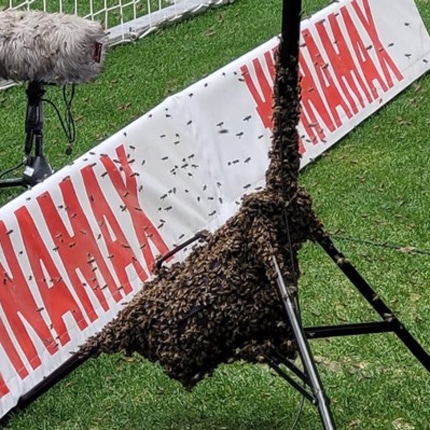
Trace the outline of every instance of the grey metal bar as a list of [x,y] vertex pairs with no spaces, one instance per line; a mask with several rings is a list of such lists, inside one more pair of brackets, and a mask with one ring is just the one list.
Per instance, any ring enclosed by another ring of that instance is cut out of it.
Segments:
[[277,283],[294,336],[297,343],[299,354],[303,364],[304,369],[309,378],[309,384],[317,402],[318,409],[324,430],[336,430],[336,428],[329,404],[322,385],[304,330],[299,321],[293,299],[290,294],[286,286],[281,272],[275,256],[273,256],[273,262],[277,276]]

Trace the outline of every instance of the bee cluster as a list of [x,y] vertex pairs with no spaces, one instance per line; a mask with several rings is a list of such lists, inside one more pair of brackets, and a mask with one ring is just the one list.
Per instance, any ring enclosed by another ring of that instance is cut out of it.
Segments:
[[138,353],[151,361],[159,362],[168,376],[180,381],[188,389],[213,372],[219,364],[241,359],[250,362],[262,362],[273,348],[287,357],[294,357],[297,349],[279,295],[273,261],[275,255],[288,289],[296,293],[298,277],[297,253],[304,242],[310,238],[319,224],[313,213],[309,195],[298,186],[299,157],[298,150],[297,125],[299,113],[299,101],[298,88],[288,88],[280,93],[277,82],[288,82],[287,73],[277,61],[274,104],[274,133],[265,189],[245,196],[238,212],[213,234],[208,234],[205,243],[195,248],[183,262],[158,269],[156,275],[99,334],[89,339],[78,352],[81,357],[93,357],[103,353],[123,352],[128,355]]

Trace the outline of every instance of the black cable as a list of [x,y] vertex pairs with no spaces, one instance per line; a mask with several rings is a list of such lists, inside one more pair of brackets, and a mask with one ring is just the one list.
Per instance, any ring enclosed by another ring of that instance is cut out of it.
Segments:
[[74,83],[71,87],[71,91],[68,97],[66,84],[62,87],[62,91],[65,108],[64,119],[60,112],[58,106],[50,100],[45,98],[41,100],[47,103],[53,107],[56,113],[64,133],[67,139],[68,143],[66,150],[66,155],[71,155],[71,143],[75,142],[76,136],[76,129],[75,122],[73,117],[72,108],[72,103],[74,98],[75,92],[75,86]]
[[[302,416],[304,408],[305,397],[303,396],[302,395],[301,399],[296,417],[292,425],[291,430],[295,430]],[[305,387],[305,384],[304,385]]]
[[75,94],[75,85],[72,83],[69,99],[67,97],[67,88],[64,84],[63,89],[63,98],[65,106],[65,115],[68,133],[67,134],[69,143],[74,143],[76,136],[76,131],[75,124],[72,111],[72,104]]
[[2,178],[9,173],[13,172],[13,171],[18,169],[24,166],[25,165],[25,161],[22,161],[16,165],[1,172],[0,173],[0,179]]
[[402,251],[405,253],[413,253],[426,255],[430,255],[430,250],[421,249],[411,246],[407,246],[394,244],[386,242],[379,242],[367,239],[362,239],[348,236],[344,236],[335,234],[331,234],[331,237],[338,240],[351,242],[368,246],[377,247],[383,248],[391,250]]

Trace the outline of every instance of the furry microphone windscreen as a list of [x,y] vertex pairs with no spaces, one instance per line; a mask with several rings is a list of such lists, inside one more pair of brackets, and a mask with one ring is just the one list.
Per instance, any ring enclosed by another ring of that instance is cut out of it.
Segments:
[[16,81],[35,81],[47,83],[64,84],[82,83],[94,80],[102,70],[106,44],[106,33],[100,24],[77,16],[60,13],[49,13],[38,11],[22,11],[8,10],[0,12],[0,78]]

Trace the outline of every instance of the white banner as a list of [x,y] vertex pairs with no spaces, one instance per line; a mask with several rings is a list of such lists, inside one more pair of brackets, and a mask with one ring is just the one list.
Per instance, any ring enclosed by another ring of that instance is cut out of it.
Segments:
[[[214,229],[235,213],[242,195],[263,186],[270,140],[271,90],[273,82],[273,52],[278,40],[274,39],[169,99],[33,189],[0,209],[0,418],[14,407],[22,396],[58,369],[87,338],[98,331],[115,316],[124,301],[128,301],[150,276],[154,259],[203,228]],[[302,165],[307,164],[429,69],[430,41],[413,0],[349,0],[334,4],[304,22],[302,27],[301,64],[303,109],[300,126]]]

